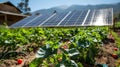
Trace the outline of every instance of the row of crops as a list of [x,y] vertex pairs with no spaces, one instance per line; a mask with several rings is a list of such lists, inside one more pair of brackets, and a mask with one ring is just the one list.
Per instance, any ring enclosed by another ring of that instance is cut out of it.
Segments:
[[95,57],[97,54],[99,50],[99,47],[103,45],[103,42],[102,42],[106,37],[107,39],[108,32],[108,28],[106,27],[91,27],[87,28],[29,28],[25,29],[21,28],[13,29],[5,28],[1,28],[0,33],[0,48],[3,48],[1,52],[0,59],[3,59],[3,56],[10,51],[14,51],[18,49],[19,47],[34,43],[38,45],[39,50],[38,50],[36,55],[36,59],[35,59],[28,65],[31,67],[82,67],[83,65],[82,63],[94,64],[95,62]]

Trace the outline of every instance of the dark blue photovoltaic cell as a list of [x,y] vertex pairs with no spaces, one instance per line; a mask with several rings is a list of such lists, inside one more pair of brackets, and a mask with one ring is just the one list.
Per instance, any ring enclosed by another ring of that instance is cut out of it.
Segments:
[[94,10],[91,10],[90,13],[89,13],[87,18],[84,24],[85,25],[89,25],[91,22],[92,17],[94,12]]
[[45,20],[52,15],[48,14],[50,15],[44,15],[42,14],[41,16],[37,18],[33,21],[26,25],[24,25],[29,27],[34,26],[38,26],[39,25]]
[[63,12],[65,13],[59,13],[53,17],[53,18],[49,20],[45,23],[41,26],[49,26],[47,25],[52,26],[54,26],[58,24],[66,15],[68,12]]
[[52,21],[56,21],[55,20],[58,16],[58,14],[57,14],[54,16],[49,20],[43,24],[42,25],[42,26],[46,25],[44,26],[51,25]]
[[83,22],[88,11],[88,10],[84,11],[81,11],[80,16],[79,16],[77,21],[75,23],[76,26],[81,25]]
[[80,15],[81,11],[75,11],[73,15],[71,17],[65,24],[66,25],[74,25],[76,21]]
[[[27,17],[24,19],[10,26],[13,27],[21,27],[22,26],[36,17],[37,17],[37,15],[33,15],[29,17]],[[38,16],[39,16],[39,15],[38,14]]]
[[106,14],[107,14],[105,18],[107,22],[107,24],[111,24],[112,22],[112,18],[111,20],[112,16],[112,11],[110,9],[106,9]]
[[65,18],[64,21],[61,22],[60,26],[63,25],[64,25],[70,20],[68,19],[72,19],[71,18],[75,13],[75,11],[73,11],[70,15]]

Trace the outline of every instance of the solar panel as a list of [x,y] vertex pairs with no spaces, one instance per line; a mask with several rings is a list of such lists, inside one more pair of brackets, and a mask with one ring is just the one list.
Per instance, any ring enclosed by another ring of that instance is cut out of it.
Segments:
[[83,21],[85,20],[86,16],[88,13],[88,11],[82,11],[80,14],[80,15],[76,21],[74,25],[77,26],[75,25],[79,26],[77,25],[82,25]]
[[84,24],[85,25],[91,25],[92,21],[94,16],[95,10],[91,10],[89,13],[89,14]]
[[95,16],[94,14],[93,20],[91,25],[95,25],[99,26],[106,25],[112,25],[113,24],[112,19],[113,21],[112,17],[112,15],[113,17],[112,12],[113,14],[112,9],[103,9],[99,10],[96,10],[95,12]]
[[66,25],[66,23],[68,23],[70,19],[71,19],[74,14],[75,16],[76,11],[72,12],[70,15],[69,13],[69,17],[68,15],[64,20],[65,21],[63,21],[59,24],[62,26]]
[[32,20],[36,17],[38,16],[34,15],[31,15],[33,16],[30,16],[22,20],[17,22],[17,23],[11,25],[11,27],[21,27],[25,24]]
[[25,25],[25,27],[31,27],[34,26],[32,27],[39,25],[40,24],[49,17],[52,15],[46,15],[42,14],[41,16],[36,18],[36,20],[30,22],[29,24]]
[[58,15],[56,13],[52,18],[46,21],[45,23],[41,24],[41,26],[44,26],[54,24],[54,23],[58,17]]
[[65,25],[69,25],[67,26],[72,25],[76,25],[75,22],[77,22],[80,17],[80,16],[82,12],[83,11],[76,11],[66,23]]
[[41,14],[37,16],[35,15],[33,15],[20,21],[16,23],[9,27],[64,27],[75,26],[73,27],[78,26],[104,26],[113,25],[113,9],[111,8],[107,8],[109,9],[100,9],[94,10],[96,9],[92,10],[85,10],[79,11],[73,10],[75,11],[70,11],[66,12],[66,11],[62,13],[55,12],[50,14]]
[[63,12],[65,13],[59,13],[57,14],[52,18],[45,23],[40,26],[49,26],[47,25],[53,26],[57,25],[63,18],[65,15],[66,17],[67,12]]

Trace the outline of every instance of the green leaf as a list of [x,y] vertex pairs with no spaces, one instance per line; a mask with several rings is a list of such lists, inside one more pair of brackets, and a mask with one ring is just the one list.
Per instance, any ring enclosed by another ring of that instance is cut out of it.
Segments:
[[36,57],[39,58],[46,58],[53,54],[57,53],[57,50],[55,49],[50,48],[52,47],[46,46],[41,47],[43,48],[39,48],[39,50],[37,52]]
[[37,58],[33,60],[29,65],[29,67],[39,67],[39,66],[42,62],[43,59]]
[[78,67],[77,63],[73,60],[66,60],[56,65],[56,67]]
[[76,48],[72,48],[70,49],[66,49],[67,52],[70,57],[77,55],[79,55],[80,54],[78,50]]

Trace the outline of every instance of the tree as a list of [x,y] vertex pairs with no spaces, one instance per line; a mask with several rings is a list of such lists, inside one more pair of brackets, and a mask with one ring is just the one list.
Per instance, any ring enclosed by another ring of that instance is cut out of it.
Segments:
[[30,8],[28,5],[29,5],[29,0],[21,0],[20,4],[19,2],[18,4],[18,8],[25,14],[30,14],[31,9]]

